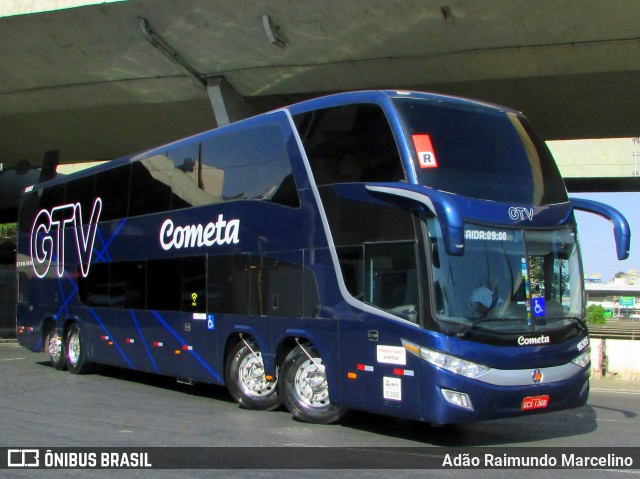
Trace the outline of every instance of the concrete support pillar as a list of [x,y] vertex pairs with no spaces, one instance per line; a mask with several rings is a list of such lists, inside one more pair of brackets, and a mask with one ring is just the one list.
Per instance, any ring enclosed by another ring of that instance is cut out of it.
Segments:
[[60,150],[52,150],[46,152],[43,160],[39,182],[43,182],[55,178],[57,173],[57,169],[59,162]]
[[223,126],[253,115],[256,113],[252,107],[245,100],[223,77],[212,77],[207,80],[207,91],[214,113],[216,121],[218,126]]

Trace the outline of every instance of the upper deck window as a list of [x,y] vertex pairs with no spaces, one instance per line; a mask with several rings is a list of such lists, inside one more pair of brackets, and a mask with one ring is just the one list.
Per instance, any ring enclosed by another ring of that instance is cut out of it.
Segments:
[[319,185],[355,182],[398,181],[405,179],[396,145],[392,132],[382,109],[375,104],[356,104],[312,111],[295,117],[295,122],[308,157],[315,181]]
[[258,199],[293,207],[299,207],[299,201],[286,146],[281,129],[277,124],[267,124],[211,137],[202,143],[202,165],[199,180],[203,192],[215,202],[243,199]]
[[436,189],[469,197],[502,202],[538,205],[559,203],[568,201],[565,187],[554,161],[544,142],[537,138],[524,118],[514,113],[486,107],[457,105],[420,99],[396,98],[394,100],[407,135],[407,140],[416,150],[415,167],[419,183]]

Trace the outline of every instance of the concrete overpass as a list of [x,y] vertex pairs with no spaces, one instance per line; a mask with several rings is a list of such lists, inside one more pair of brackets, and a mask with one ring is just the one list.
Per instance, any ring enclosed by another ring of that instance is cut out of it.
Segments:
[[[467,96],[508,105],[526,112],[546,140],[633,137],[640,135],[640,30],[640,2],[633,0],[537,0],[400,0],[328,0],[321,2],[291,2],[283,0],[137,0],[102,2],[91,0],[19,0],[0,4],[1,63],[0,68],[0,161],[6,171],[25,159],[38,168],[46,151],[60,150],[60,163],[113,158],[217,126],[227,116],[232,120],[310,97],[336,91],[375,88],[417,89]],[[623,189],[638,189],[635,177]]]
[[631,296],[640,298],[640,285],[635,285],[611,283],[604,284],[596,283],[585,283],[585,290],[588,298],[592,298],[620,296]]

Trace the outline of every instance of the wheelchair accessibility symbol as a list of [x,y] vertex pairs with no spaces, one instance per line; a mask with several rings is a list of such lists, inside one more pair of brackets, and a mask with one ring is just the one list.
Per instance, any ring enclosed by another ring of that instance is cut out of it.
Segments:
[[546,316],[545,299],[543,298],[538,297],[540,298],[533,298],[533,315],[537,317]]

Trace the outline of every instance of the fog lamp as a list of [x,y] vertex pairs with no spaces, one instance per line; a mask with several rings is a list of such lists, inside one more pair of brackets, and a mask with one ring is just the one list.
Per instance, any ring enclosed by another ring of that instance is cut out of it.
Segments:
[[473,411],[473,407],[470,398],[468,394],[450,390],[445,389],[441,389],[443,396],[447,402],[451,404],[459,407]]

